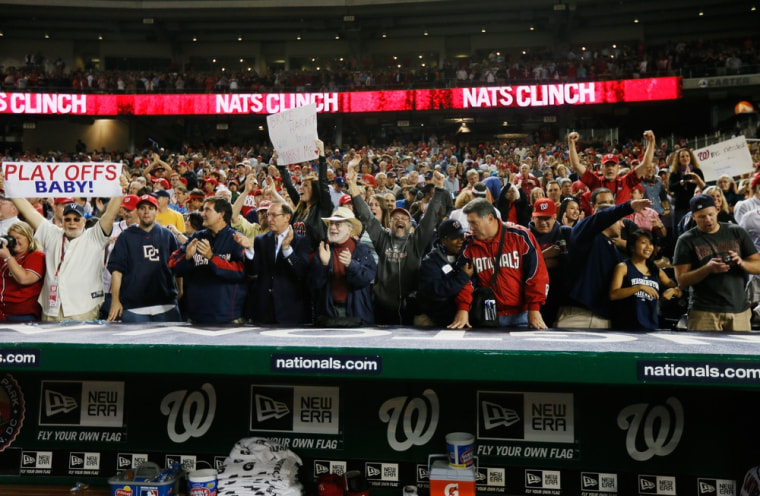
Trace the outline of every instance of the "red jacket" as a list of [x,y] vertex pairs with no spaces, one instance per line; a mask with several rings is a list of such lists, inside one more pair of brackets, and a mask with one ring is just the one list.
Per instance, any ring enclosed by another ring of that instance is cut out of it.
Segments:
[[[497,303],[497,314],[502,315],[513,315],[529,310],[538,310],[545,303],[549,288],[549,277],[543,257],[533,234],[525,227],[511,223],[501,224],[494,238],[488,241],[480,241],[474,238],[470,239],[464,251],[464,256],[473,263],[478,285],[490,287],[495,292]],[[472,299],[473,284],[469,283],[460,292],[455,299],[459,310],[469,310]],[[502,229],[506,229],[500,260],[496,288],[492,284],[494,254],[498,248]]]

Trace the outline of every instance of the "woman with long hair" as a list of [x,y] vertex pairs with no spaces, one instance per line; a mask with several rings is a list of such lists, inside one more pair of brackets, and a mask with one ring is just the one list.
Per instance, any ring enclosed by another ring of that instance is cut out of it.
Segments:
[[384,228],[389,229],[390,227],[390,211],[387,204],[385,196],[382,194],[374,194],[369,198],[367,202],[371,212]]
[[703,193],[711,196],[715,202],[715,206],[718,212],[717,219],[719,222],[736,223],[733,215],[730,211],[728,202],[723,192],[722,188],[716,185],[712,185],[704,189]]
[[[509,221],[527,227],[531,219],[532,209],[524,195],[523,191],[514,184],[507,184],[500,191],[495,205],[499,212],[503,221]],[[543,191],[537,187],[530,192],[537,191]]]
[[320,242],[327,239],[325,225],[321,219],[331,217],[333,209],[333,204],[331,199],[327,177],[327,168],[324,151],[324,143],[318,139],[316,143],[319,154],[318,176],[311,175],[304,178],[301,182],[301,192],[294,186],[289,173],[284,166],[278,167],[282,181],[295,208],[291,219],[291,223],[295,232],[308,237],[311,247],[311,252],[314,253]]
[[38,302],[38,298],[42,288],[45,271],[45,264],[44,253],[39,249],[34,236],[34,231],[30,225],[22,220],[11,225],[8,230],[8,236],[15,241],[7,240],[0,245],[0,258],[3,262],[0,266],[0,276],[2,283],[0,290],[0,321],[11,322],[30,322],[39,321],[41,314],[41,308]]
[[696,189],[704,190],[705,186],[704,175],[695,156],[691,150],[684,148],[673,153],[671,160],[668,189],[673,199],[673,203],[671,207],[673,214],[673,227],[677,226],[682,217],[689,211],[689,201],[694,195]]
[[743,195],[740,194],[736,183],[734,179],[727,175],[721,175],[717,181],[717,185],[722,191],[728,206],[729,211],[733,214],[733,206],[739,201],[744,199]]
[[635,230],[629,236],[626,247],[629,258],[615,267],[610,285],[609,296],[611,301],[617,302],[618,307],[613,324],[616,328],[651,331],[659,329],[659,321],[658,298],[667,300],[682,296],[682,291],[674,281],[670,279],[664,271],[656,266],[652,257],[655,251],[652,234],[641,230]]

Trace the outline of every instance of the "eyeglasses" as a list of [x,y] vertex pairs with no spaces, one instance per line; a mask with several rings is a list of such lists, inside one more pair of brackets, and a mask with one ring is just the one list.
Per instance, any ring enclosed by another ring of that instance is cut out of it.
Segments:
[[283,213],[267,213],[266,216],[268,218],[274,218],[280,216],[287,215]]

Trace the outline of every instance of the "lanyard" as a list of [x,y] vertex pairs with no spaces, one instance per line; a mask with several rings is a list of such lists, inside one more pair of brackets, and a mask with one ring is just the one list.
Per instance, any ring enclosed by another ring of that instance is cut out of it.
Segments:
[[58,277],[61,266],[64,260],[65,250],[65,243],[66,239],[65,234],[62,235],[62,239],[61,256],[58,265],[56,269],[55,275],[56,279]]

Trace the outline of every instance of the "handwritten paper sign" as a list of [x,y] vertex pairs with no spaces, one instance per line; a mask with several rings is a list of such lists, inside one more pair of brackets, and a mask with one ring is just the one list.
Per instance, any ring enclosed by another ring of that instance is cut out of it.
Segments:
[[278,155],[278,165],[286,165],[310,161],[318,158],[318,151],[315,143],[317,139],[317,119],[316,107],[313,103],[267,116],[267,123],[270,139]]
[[705,177],[705,181],[715,181],[722,175],[727,175],[730,177],[735,177],[753,171],[753,162],[744,136],[740,136],[735,138],[702,148],[694,150],[694,154],[697,159]]
[[92,162],[80,163],[18,162],[3,162],[2,167],[6,196],[20,198],[45,197],[109,197],[122,196],[122,191],[119,180],[122,168],[122,163]]

